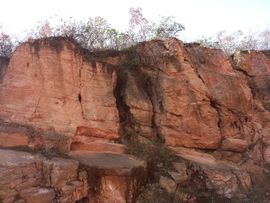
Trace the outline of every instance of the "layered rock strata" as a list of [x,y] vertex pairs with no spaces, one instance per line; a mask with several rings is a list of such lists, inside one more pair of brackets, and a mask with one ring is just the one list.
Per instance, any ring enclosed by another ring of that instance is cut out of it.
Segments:
[[[10,60],[0,58],[0,144],[3,154],[8,154],[2,163],[3,173],[14,169],[9,167],[10,162],[22,163],[12,154],[17,152],[19,156],[28,157],[44,165],[54,165],[53,160],[49,161],[38,156],[10,150],[59,151],[70,155],[77,172],[74,181],[86,182],[79,179],[78,164],[84,168],[86,179],[90,180],[94,173],[98,177],[99,191],[95,193],[84,185],[80,196],[72,192],[61,192],[68,195],[58,195],[60,190],[54,185],[47,185],[46,180],[17,189],[11,188],[10,197],[3,193],[0,198],[7,202],[21,199],[27,202],[36,201],[35,198],[45,198],[44,202],[55,200],[65,202],[69,199],[102,202],[108,200],[120,202],[134,202],[147,172],[145,163],[141,162],[132,156],[126,154],[126,144],[134,138],[149,142],[158,140],[168,146],[179,156],[195,166],[199,166],[198,170],[204,174],[207,187],[228,198],[244,195],[252,186],[251,175],[263,169],[263,165],[270,162],[270,55],[268,51],[242,51],[228,57],[221,50],[205,48],[197,44],[185,44],[174,38],[163,41],[157,40],[142,43],[123,51],[90,52],[81,48],[75,41],[65,38],[49,38],[24,43],[16,49]],[[160,181],[165,188],[173,182],[163,176]],[[44,177],[43,167],[33,169],[33,173]],[[176,179],[182,177],[174,171],[170,171],[171,177]],[[6,182],[2,175],[0,179],[4,184],[14,184]],[[55,164],[62,163],[61,159],[56,158]],[[67,184],[66,191],[73,191]],[[116,195],[109,195],[113,189]],[[104,165],[100,161],[106,162],[110,166]],[[115,165],[118,161],[123,164]],[[123,172],[117,174],[118,170]]]

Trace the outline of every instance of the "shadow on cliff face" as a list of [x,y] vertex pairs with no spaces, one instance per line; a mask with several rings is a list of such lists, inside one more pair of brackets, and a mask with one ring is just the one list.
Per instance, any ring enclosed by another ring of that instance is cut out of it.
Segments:
[[[247,203],[251,203],[255,202],[266,203],[270,202],[270,164],[265,164],[264,167],[264,172],[259,176],[257,175],[253,177],[253,186],[251,190],[249,192],[247,196]],[[240,203],[240,200],[239,201]]]
[[3,57],[0,56],[0,84],[1,82],[2,81],[7,68],[9,63],[9,58]]

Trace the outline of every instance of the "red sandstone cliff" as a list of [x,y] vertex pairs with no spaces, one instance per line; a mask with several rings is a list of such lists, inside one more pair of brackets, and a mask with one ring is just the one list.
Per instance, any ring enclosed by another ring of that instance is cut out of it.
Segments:
[[[124,51],[111,51],[91,53],[81,48],[71,40],[63,38],[49,38],[23,43],[15,52],[11,58],[7,69],[0,63],[2,79],[0,86],[0,147],[5,148],[29,148],[33,150],[59,150],[78,160],[84,168],[83,172],[87,174],[89,185],[83,185],[84,179],[77,179],[81,182],[78,187],[74,186],[71,193],[66,193],[54,185],[47,184],[43,181],[14,190],[7,190],[8,184],[12,185],[14,180],[8,183],[3,178],[4,173],[0,173],[0,198],[5,202],[13,202],[18,196],[22,201],[31,202],[30,198],[43,188],[54,199],[61,202],[74,202],[80,199],[87,201],[99,201],[134,202],[147,171],[145,163],[125,153],[126,145],[135,138],[146,142],[159,140],[172,149],[180,157],[198,166],[205,177],[206,187],[227,198],[236,196],[243,197],[256,181],[250,178],[253,174],[263,170],[263,164],[270,163],[270,60],[268,52],[239,52],[230,58],[219,50],[201,47],[196,44],[184,44],[176,39],[145,42]],[[169,180],[161,178],[161,186],[170,191],[167,186],[177,184],[175,173]],[[92,184],[99,184],[99,194],[94,194]],[[0,165],[7,171],[12,169],[3,161]],[[21,152],[2,151],[7,154],[6,159],[10,161],[9,154]],[[91,179],[94,173],[99,179],[98,183]],[[22,177],[17,177],[16,181],[22,181]],[[45,198],[44,202],[53,201]],[[26,160],[25,164],[31,164]]]

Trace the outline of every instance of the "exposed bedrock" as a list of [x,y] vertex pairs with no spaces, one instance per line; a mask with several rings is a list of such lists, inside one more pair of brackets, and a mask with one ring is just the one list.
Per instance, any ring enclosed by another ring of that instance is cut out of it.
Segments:
[[[108,200],[119,202],[134,202],[146,180],[148,168],[144,162],[127,154],[128,143],[136,140],[145,143],[160,143],[166,145],[180,157],[186,160],[206,177],[206,185],[228,198],[249,190],[254,182],[250,175],[263,168],[263,164],[270,163],[270,61],[269,51],[240,51],[229,57],[219,50],[202,47],[197,44],[185,44],[174,38],[162,41],[156,40],[141,43],[124,51],[104,51],[90,52],[81,48],[75,41],[65,38],[48,38],[26,42],[19,46],[10,59],[0,58],[0,141],[1,153],[6,155],[0,165],[0,185],[11,185],[7,191],[0,188],[0,201],[10,202],[21,199],[27,202],[40,201],[49,202],[53,200],[68,202],[65,198],[74,200],[104,202]],[[74,162],[74,178],[61,188],[45,179],[44,167],[54,168],[54,158],[51,160],[32,153],[55,151],[66,154],[70,160],[65,161],[59,158],[59,164],[63,163],[65,168]],[[24,175],[17,172],[21,166],[28,168],[34,173],[39,175],[37,179],[29,176],[30,183],[23,181]],[[177,185],[166,177],[162,177],[159,182],[170,191]],[[15,171],[14,180],[19,181],[16,185],[7,181],[5,177],[9,170]],[[175,171],[169,171],[175,179],[187,179],[187,175],[179,174]],[[86,180],[78,175],[82,170]],[[15,188],[28,184],[20,189]],[[17,157],[22,157],[21,162]]]
[[125,51],[119,52],[88,53],[71,40],[63,38],[41,40],[25,43],[17,48],[11,59],[1,85],[0,96],[0,115],[2,120],[36,127],[46,131],[52,131],[75,138],[77,143],[90,138],[101,138],[106,140],[115,141],[134,132],[149,139],[160,138],[164,140],[167,145],[207,149],[216,149],[220,147],[222,140],[228,137],[234,137],[244,139],[250,144],[260,125],[254,115],[258,108],[267,113],[269,100],[269,58],[263,53],[241,53],[235,61],[225,55],[220,50],[205,48],[195,44],[185,44],[175,39],[164,41],[153,41],[142,43]]
[[50,130],[72,136],[78,133],[82,133],[87,136],[100,137],[111,139],[117,139],[119,122],[115,99],[113,95],[113,90],[115,85],[116,77],[115,71],[107,64],[89,59],[84,58],[77,49],[77,45],[68,40],[60,39],[49,39],[36,41],[32,43],[25,43],[17,48],[11,59],[3,81],[1,85],[0,96],[0,115],[3,120],[30,125],[46,130]]

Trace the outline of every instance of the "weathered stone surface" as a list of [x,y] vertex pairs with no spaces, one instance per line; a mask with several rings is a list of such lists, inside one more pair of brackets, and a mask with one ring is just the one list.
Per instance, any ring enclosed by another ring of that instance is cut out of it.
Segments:
[[26,203],[24,199],[17,199],[19,200],[15,200],[14,203]]
[[268,146],[264,151],[264,160],[268,163],[270,163],[270,147]]
[[200,172],[200,173],[204,174],[205,182],[206,185],[209,190],[214,190],[218,194],[230,199],[230,198],[246,193],[250,189],[252,184],[250,175],[247,173],[246,168],[237,165],[229,162],[217,160],[216,158],[211,155],[206,153],[200,152],[190,149],[185,149],[180,147],[178,148],[172,148],[177,154],[179,156],[190,162],[191,165],[195,165],[193,170],[192,168],[190,173],[196,173]]
[[[218,165],[217,161],[214,156],[210,155],[212,154],[203,153],[198,151],[192,150],[194,149],[189,149],[181,147],[175,147],[177,148],[171,147],[172,150],[179,156],[185,159],[198,164],[208,166],[214,166]],[[176,168],[180,167],[178,168],[184,168],[181,163],[181,165]]]
[[146,166],[144,161],[139,160],[133,156],[131,155],[125,154],[103,153],[94,152],[82,151],[72,151],[69,155],[73,158],[77,160],[82,164],[90,168],[95,168],[99,169],[102,173],[110,175],[127,175],[131,173],[134,168],[141,168],[145,169]]
[[221,171],[223,170],[218,171],[214,169],[203,169],[204,173],[206,174],[207,178],[206,182],[208,189],[214,189],[217,193],[218,194],[230,199],[231,198],[240,194],[242,192],[247,193],[251,187],[251,179],[248,173],[242,171],[240,172],[234,172],[226,170]]
[[96,152],[100,152],[117,153],[122,154],[124,153],[126,149],[125,145],[114,143],[106,139],[89,137],[85,136],[75,136],[73,139],[71,147],[72,152],[73,151],[83,151],[83,150]]
[[168,193],[172,193],[175,192],[177,185],[172,179],[162,176],[161,176],[159,180],[159,184],[161,188],[165,189]]
[[216,110],[211,107],[207,89],[188,60],[189,57],[185,50],[184,46],[181,42],[174,39],[166,41],[152,41],[138,45],[132,53],[133,64],[126,64],[127,67],[118,78],[118,84],[125,86],[120,95],[121,102],[128,106],[128,111],[122,114],[122,120],[127,123],[130,118],[133,127],[144,136],[148,137],[163,136],[167,145],[174,146],[180,146],[215,149],[219,145],[221,138],[220,132],[218,128],[218,116]]
[[55,197],[55,193],[53,189],[41,188],[37,188],[37,187],[35,188],[30,188],[26,190],[22,190],[20,193],[20,195],[26,202],[27,203],[38,203],[36,202],[43,203],[49,203],[53,202],[53,201]]
[[[70,199],[74,199],[74,201],[61,201],[64,202],[74,202],[87,196],[88,192],[88,187],[87,176],[83,175],[83,172],[78,172],[78,161],[60,158],[54,158],[49,160],[40,155],[31,155],[30,153],[18,151],[0,149],[0,198],[2,202],[12,202],[16,199],[23,199],[26,203],[31,202],[40,202],[49,203],[54,202],[51,200]],[[65,190],[68,186],[72,187],[69,191]]]
[[[220,147],[221,137],[240,136],[251,140],[254,135],[252,126],[254,122],[250,119],[253,102],[253,97],[248,83],[241,73],[235,69],[232,61],[219,50],[203,48],[196,45],[186,45],[175,39],[142,43],[125,53],[118,52],[118,57],[105,57],[96,58],[92,55],[82,54],[79,47],[70,40],[62,39],[48,39],[26,43],[19,47],[12,57],[0,91],[1,101],[0,100],[1,117],[6,120],[21,123],[26,123],[46,129],[53,129],[57,132],[71,135],[112,139],[119,139],[118,129],[119,125],[118,110],[120,114],[121,125],[124,129],[131,128],[145,137],[152,138],[159,136],[164,137],[166,144],[172,146],[179,146],[214,149]],[[261,64],[267,64],[269,59],[265,56]],[[245,63],[241,61],[244,65],[238,64],[241,69],[248,72],[245,68]],[[265,87],[268,79],[260,86]],[[14,95],[10,94],[10,92],[21,92]],[[20,104],[21,99],[26,102]],[[92,146],[83,146],[88,149]],[[262,71],[256,74],[262,75]],[[23,70],[24,74],[20,74]]]
[[105,137],[109,139],[116,139],[119,137],[118,132],[118,112],[116,108],[116,102],[113,93],[116,78],[115,71],[107,64],[88,59],[80,54],[80,49],[73,41],[65,39],[55,39],[51,39],[39,40],[25,43],[17,48],[11,59],[0,89],[0,117],[6,121],[10,121],[23,124],[33,125],[44,130],[54,129],[55,132],[70,135],[74,135],[79,127],[83,127],[87,128],[87,136],[101,137]]
[[[187,48],[192,64],[208,91],[208,97],[211,101],[211,106],[218,114],[218,126],[221,133],[222,137],[230,137],[235,136],[250,137],[252,129],[250,122],[250,114],[252,114],[253,106],[253,99],[251,91],[244,76],[243,78],[239,72],[234,70],[233,64],[227,56],[220,50],[204,48],[197,45],[190,44]],[[250,127],[245,131],[243,130],[244,126]]]
[[227,139],[223,140],[221,147],[221,149],[229,151],[239,152],[243,152],[247,149],[248,145],[247,141],[246,141],[242,139],[230,138],[225,138]]
[[83,183],[82,181],[73,181],[71,182],[67,185],[65,185],[61,188],[59,200],[61,202],[68,203],[72,203],[78,201],[82,199],[82,197],[86,197],[88,194],[88,189],[89,189],[88,185],[87,176],[83,179]]
[[177,172],[172,171],[168,171],[168,173],[175,182],[175,183],[180,184],[178,183],[183,183],[189,180],[190,179],[190,175],[188,174],[188,170],[186,165],[185,163],[175,162],[174,164],[173,162],[173,167]]
[[237,151],[237,153],[233,151],[227,151],[222,150],[214,152],[214,155],[216,159],[219,159],[229,161],[236,163],[241,163],[245,161],[244,156],[246,155],[243,153],[238,153]]
[[43,169],[45,173],[45,177],[47,180],[47,185],[55,188],[60,189],[69,182],[74,181],[77,179],[77,173],[79,165],[79,162],[75,160],[59,158],[52,158],[52,159],[44,161],[44,167]]
[[103,203],[110,202],[117,202],[121,203],[130,202],[134,202],[141,186],[145,183],[146,173],[146,166],[144,162],[136,159],[136,158],[130,155],[109,153],[97,153],[82,151],[74,151],[70,153],[71,157],[78,160],[83,166],[87,170],[89,178],[89,182],[93,184],[92,187],[90,184],[90,192],[88,196],[89,200],[95,202]]
[[180,173],[186,173],[187,169],[187,167],[184,163],[176,162],[172,164],[174,165],[173,166],[176,171]]
[[177,172],[168,171],[170,172],[168,172],[169,174],[177,184],[182,183],[190,179],[190,178],[186,172],[186,171],[181,173]]
[[29,142],[28,136],[22,133],[14,133],[0,132],[0,146],[3,147],[27,147]]
[[233,174],[229,172],[225,171],[218,171],[218,172],[215,170],[204,170],[204,172],[207,176],[208,177],[207,182],[207,186],[209,189],[213,189],[216,190],[217,194],[222,195],[228,198],[232,198],[238,191],[237,192],[238,188],[237,177]]
[[[270,106],[270,58],[268,52],[238,52],[232,57],[227,56],[219,50],[206,48],[193,44],[184,44],[176,39],[158,40],[141,43],[131,49],[119,52],[90,53],[80,48],[74,41],[65,38],[32,40],[19,46],[10,60],[0,58],[0,147],[13,148],[27,148],[49,152],[56,149],[60,151],[73,151],[70,155],[79,161],[56,158],[49,159],[28,153],[1,150],[0,165],[0,198],[2,202],[31,201],[19,195],[21,191],[30,196],[41,198],[38,191],[53,189],[55,198],[61,202],[75,202],[87,196],[89,200],[99,202],[133,202],[146,174],[145,164],[131,156],[124,154],[126,149],[120,142],[126,143],[134,137],[139,137],[146,141],[158,139],[174,150],[176,154],[187,161],[187,165],[179,164],[174,166],[177,172],[169,171],[169,174],[176,183],[188,180],[197,172],[204,175],[206,187],[228,198],[241,194],[252,186],[249,173],[256,167],[261,168],[264,162],[270,163]],[[88,171],[80,171],[78,161]],[[88,181],[91,185],[88,194]],[[205,151],[197,150],[212,149]]]
[[72,140],[71,137],[67,136],[63,134],[56,133],[55,131],[44,131],[29,125],[24,125],[16,123],[10,122],[5,122],[0,119],[0,147],[11,147],[16,148],[20,147],[32,149],[37,150],[43,149],[50,150],[52,149],[60,151],[69,151]]
[[265,145],[270,146],[270,126],[268,127],[264,127],[266,128],[262,129],[262,141]]
[[270,110],[270,95],[269,91],[270,87],[270,57],[268,56],[263,52],[254,52],[256,51],[248,52],[244,52],[244,51],[239,53],[235,56],[236,62],[237,60],[238,69],[240,70],[248,77],[250,86],[251,86],[255,94],[255,97],[259,99],[263,105],[266,110]]

